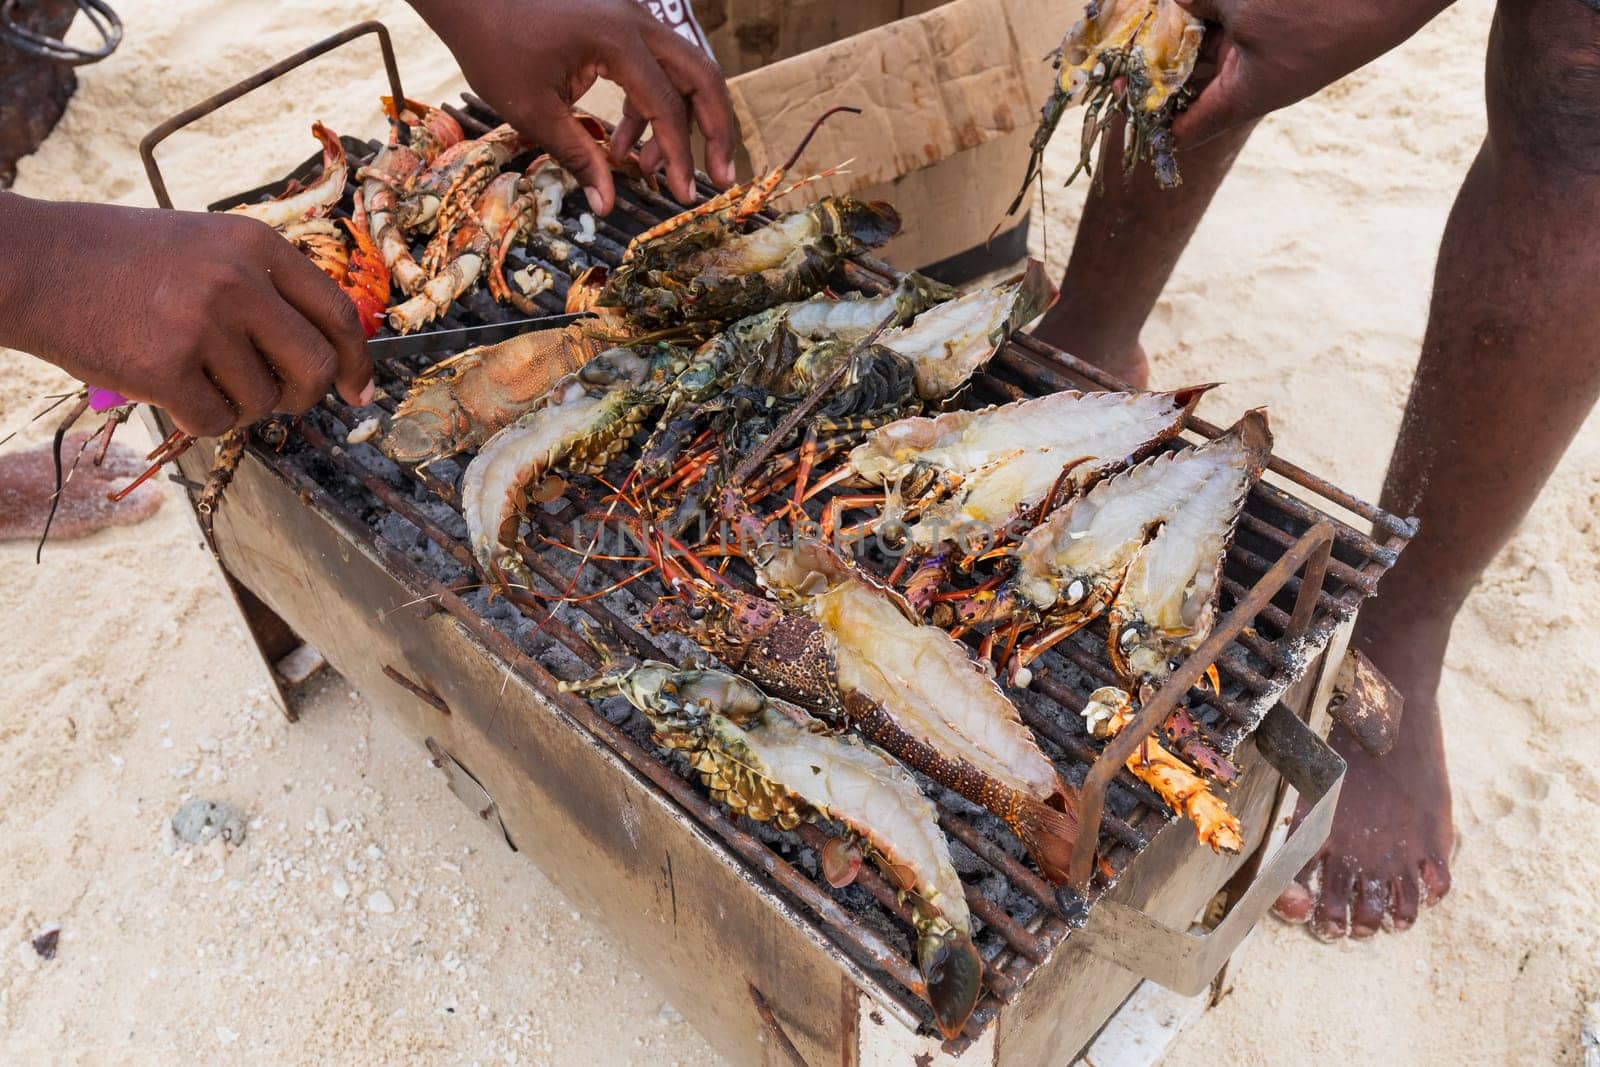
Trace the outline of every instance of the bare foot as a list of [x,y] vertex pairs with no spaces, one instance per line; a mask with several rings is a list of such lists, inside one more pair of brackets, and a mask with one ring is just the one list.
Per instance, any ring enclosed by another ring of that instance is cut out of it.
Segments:
[[[66,483],[50,532],[51,540],[80,538],[110,525],[128,525],[145,520],[159,508],[163,497],[155,485],[144,485],[118,504],[108,501],[107,493],[123,486],[147,466],[133,451],[114,443],[99,468],[93,465],[95,445],[84,452],[70,481]],[[47,443],[31,449],[0,456],[0,540],[36,540],[43,534],[55,486],[52,446]],[[86,434],[71,434],[62,444],[63,472],[69,469],[85,443]]]
[[1136,338],[1131,342],[1110,340],[1097,336],[1096,332],[1080,322],[1073,321],[1068,310],[1058,303],[1041,321],[1032,334],[1037,339],[1094,365],[1141,389],[1148,386],[1149,366],[1146,354]]
[[1448,861],[1454,841],[1450,794],[1436,693],[1443,643],[1423,641],[1412,655],[1358,633],[1358,644],[1405,694],[1406,702],[1395,747],[1383,757],[1370,756],[1337,724],[1329,740],[1349,765],[1329,840],[1274,905],[1279,918],[1305,924],[1322,940],[1371,937],[1381,929],[1406,930],[1415,922],[1420,908],[1437,902],[1450,888]]

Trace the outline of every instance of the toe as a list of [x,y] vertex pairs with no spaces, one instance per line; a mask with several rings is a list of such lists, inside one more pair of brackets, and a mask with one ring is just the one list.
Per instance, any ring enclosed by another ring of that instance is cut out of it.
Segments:
[[1274,904],[1274,912],[1280,919],[1293,924],[1303,924],[1309,919],[1315,900],[1308,886],[1296,880],[1286,888]]
[[1430,906],[1434,904],[1449,892],[1451,881],[1449,870],[1443,862],[1432,859],[1424,859],[1420,865],[1420,871],[1424,905]]
[[1419,893],[1418,880],[1401,876],[1393,879],[1389,885],[1390,912],[1395,931],[1403,931],[1409,929],[1415,922],[1419,909]]
[[1350,908],[1355,889],[1356,872],[1353,864],[1345,858],[1330,858],[1324,865],[1322,882],[1310,927],[1313,934],[1323,940],[1335,940],[1348,936],[1350,929]]
[[1350,922],[1351,936],[1358,939],[1368,938],[1378,933],[1389,905],[1388,888],[1381,879],[1370,877],[1362,877],[1359,882]]

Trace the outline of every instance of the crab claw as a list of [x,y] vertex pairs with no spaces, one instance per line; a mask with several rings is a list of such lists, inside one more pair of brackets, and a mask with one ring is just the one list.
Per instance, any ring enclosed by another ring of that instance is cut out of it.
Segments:
[[1209,688],[1211,693],[1221,695],[1221,691],[1220,675],[1214,664],[1207,667],[1204,673],[1204,677],[1209,683]]
[[823,873],[830,886],[836,889],[842,889],[854,882],[863,864],[863,855],[858,845],[847,837],[841,836],[830,839],[822,849],[821,860]]
[[969,937],[949,927],[941,934],[924,931],[918,938],[918,960],[938,1030],[946,1041],[958,1036],[975,1007],[982,988],[982,959]]

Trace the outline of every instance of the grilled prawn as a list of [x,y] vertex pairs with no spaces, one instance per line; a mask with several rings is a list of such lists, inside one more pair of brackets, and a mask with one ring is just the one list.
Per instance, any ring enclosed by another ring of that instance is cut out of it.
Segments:
[[485,571],[498,582],[508,575],[526,585],[531,579],[513,547],[518,519],[529,489],[559,464],[576,473],[596,472],[617,455],[649,416],[660,393],[684,365],[681,351],[661,344],[653,349],[610,348],[557,382],[530,413],[488,439],[468,467],[461,482],[461,504],[473,552]]
[[829,855],[858,849],[871,858],[910,899],[917,933],[917,955],[938,1029],[947,1040],[959,1034],[981,991],[982,960],[971,940],[971,924],[962,884],[956,873],[934,808],[907,772],[881,751],[852,737],[823,733],[822,725],[795,709],[773,702],[756,686],[735,674],[649,662],[566,688],[594,697],[620,695],[648,718],[661,745],[684,752],[714,798],[736,812],[787,829],[824,819],[842,823],[848,835],[823,851],[829,880],[840,887],[853,879],[853,869],[839,875]]

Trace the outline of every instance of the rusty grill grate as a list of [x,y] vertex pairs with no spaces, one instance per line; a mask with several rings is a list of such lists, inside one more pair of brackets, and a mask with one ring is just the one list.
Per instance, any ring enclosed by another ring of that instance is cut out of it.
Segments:
[[[369,445],[347,445],[348,431],[380,410],[391,413],[416,374],[451,350],[383,361],[374,409],[352,410],[332,397],[306,417],[281,453],[254,443],[252,452],[377,556],[418,598],[411,611],[449,613],[495,656],[592,733],[814,917],[821,931],[852,960],[885,980],[907,1017],[927,1020],[911,943],[909,914],[891,885],[868,866],[847,890],[828,888],[816,859],[826,837],[814,826],[787,833],[734,818],[712,803],[679,757],[651,745],[646,721],[619,700],[593,706],[558,689],[558,680],[584,677],[600,667],[600,657],[576,627],[579,616],[621,653],[681,662],[692,651],[685,641],[652,638],[635,622],[665,591],[653,576],[551,614],[542,606],[491,599],[482,587],[454,501],[463,463],[444,461],[423,472],[402,470]],[[1320,507],[1266,479],[1253,491],[1228,558],[1222,609],[1246,608],[1219,622],[1221,693],[1189,691],[1189,703],[1210,743],[1231,754],[1392,565],[1414,527],[1275,457],[1269,469]],[[951,841],[985,960],[985,995],[951,1052],[976,1037],[1083,915],[1025,864],[1021,847],[996,818],[925,780]],[[1102,623],[1058,646],[1037,664],[1030,690],[1009,693],[1067,780],[1083,785],[1102,748],[1086,735],[1079,713],[1092,689],[1112,681]],[[1085,827],[1099,827],[1100,864],[1088,893],[1090,902],[1121,874],[1171,816],[1156,795],[1119,765],[1103,761],[1104,815],[1085,805]],[[965,402],[976,407],[1068,388],[1120,388],[1123,384],[1076,358],[1019,337],[976,376]],[[556,314],[573,276],[592,263],[615,265],[630,238],[679,209],[642,185],[619,181],[618,211],[598,224],[592,245],[573,244],[574,257],[559,264],[525,249],[514,266],[542,266],[557,283],[539,304]],[[522,555],[548,597],[571,589],[577,555],[541,542],[540,535],[570,544],[572,523],[597,509],[598,488],[580,479],[560,499],[533,509]],[[498,323],[518,316],[479,291],[459,303],[435,329]],[[618,561],[592,560],[576,591],[594,594],[631,576],[630,565]],[[844,266],[842,282],[870,292],[892,284],[892,270],[880,263],[863,259]],[[484,132],[498,120],[470,95],[453,112],[471,137]],[[378,143],[347,142],[355,166],[369,158]],[[1219,428],[1191,419],[1188,436],[1216,436]],[[580,194],[568,199],[565,215],[587,210]],[[1139,732],[1143,717],[1122,736],[1130,752]],[[270,187],[221,202],[256,199]]]

